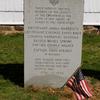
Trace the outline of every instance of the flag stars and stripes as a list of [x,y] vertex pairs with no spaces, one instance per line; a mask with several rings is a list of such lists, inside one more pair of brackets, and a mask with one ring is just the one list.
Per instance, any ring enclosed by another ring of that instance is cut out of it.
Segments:
[[79,68],[78,72],[67,81],[66,85],[71,88],[74,92],[75,96],[77,100],[86,100],[87,98],[92,97],[92,94],[87,82],[85,79],[83,74],[81,70]]

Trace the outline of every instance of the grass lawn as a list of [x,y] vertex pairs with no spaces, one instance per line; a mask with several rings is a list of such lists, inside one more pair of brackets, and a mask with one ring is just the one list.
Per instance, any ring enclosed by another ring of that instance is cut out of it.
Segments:
[[100,71],[100,34],[99,36],[91,35],[84,35],[83,42],[83,54],[82,63],[83,69],[87,69],[88,71],[88,69],[98,71]]
[[39,92],[35,91],[35,93],[31,88],[27,89],[25,89],[16,85],[15,85],[8,80],[4,80],[4,78],[2,77],[0,77],[0,100],[58,100],[58,97],[54,95],[51,95],[45,91],[40,92],[38,91]]
[[[45,91],[33,91],[30,87],[29,89],[25,89],[19,86],[12,82],[8,79],[6,78],[5,80],[4,74],[1,70],[0,73],[0,100],[59,100],[57,99],[61,97],[57,94],[53,95]],[[23,35],[17,34],[18,35],[7,36],[9,35],[5,36],[0,35],[0,70],[3,69],[3,66],[9,65],[10,68],[10,65],[18,64],[18,66],[22,64],[22,66],[24,62],[23,45],[24,45],[23,40]],[[100,71],[100,36],[90,35],[84,35],[83,44],[83,48],[82,65],[82,69],[85,70],[89,70],[96,71],[96,72]],[[9,73],[5,71],[5,75],[6,74],[6,72],[8,76],[12,74],[8,74]],[[19,70],[18,68],[14,70]],[[18,76],[16,75],[16,77],[20,77]],[[66,97],[69,96],[68,94]],[[17,72],[18,74],[20,73],[18,72]],[[13,74],[12,75],[13,77]],[[16,81],[16,78],[15,79]],[[92,79],[93,81],[93,78]]]
[[0,35],[0,64],[14,64],[19,63],[17,64],[22,63],[23,63],[24,54],[23,53],[23,49],[24,43],[23,42],[24,40],[23,35],[21,35],[17,34],[19,35],[15,35],[9,36],[11,35],[4,36]]

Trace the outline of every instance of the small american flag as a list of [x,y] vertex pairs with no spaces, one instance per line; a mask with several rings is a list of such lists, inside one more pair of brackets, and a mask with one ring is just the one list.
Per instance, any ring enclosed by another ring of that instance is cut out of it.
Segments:
[[92,97],[92,94],[88,84],[84,77],[83,73],[82,72],[80,68],[76,74],[75,72],[75,75],[70,78],[67,82],[66,85],[71,88],[74,92],[75,96],[77,100],[86,100],[86,98]]

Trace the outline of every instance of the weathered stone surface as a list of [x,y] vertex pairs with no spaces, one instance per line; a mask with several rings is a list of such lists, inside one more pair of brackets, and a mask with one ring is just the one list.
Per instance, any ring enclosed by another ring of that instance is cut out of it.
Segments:
[[82,36],[83,16],[83,0],[34,0],[25,0],[25,37],[25,81],[25,86],[31,85],[44,86],[58,87],[62,87],[71,76],[81,65],[81,58],[82,40]]

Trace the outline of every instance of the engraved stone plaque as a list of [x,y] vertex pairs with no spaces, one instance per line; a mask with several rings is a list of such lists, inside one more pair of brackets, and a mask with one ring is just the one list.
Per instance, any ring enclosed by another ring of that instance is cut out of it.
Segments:
[[41,86],[62,87],[65,83],[81,65],[81,61],[82,41],[82,34],[83,14],[83,0],[25,0],[25,27],[24,26],[25,31],[24,35],[25,45],[25,61],[24,73],[25,79],[24,78],[25,86],[33,85],[40,86]]

